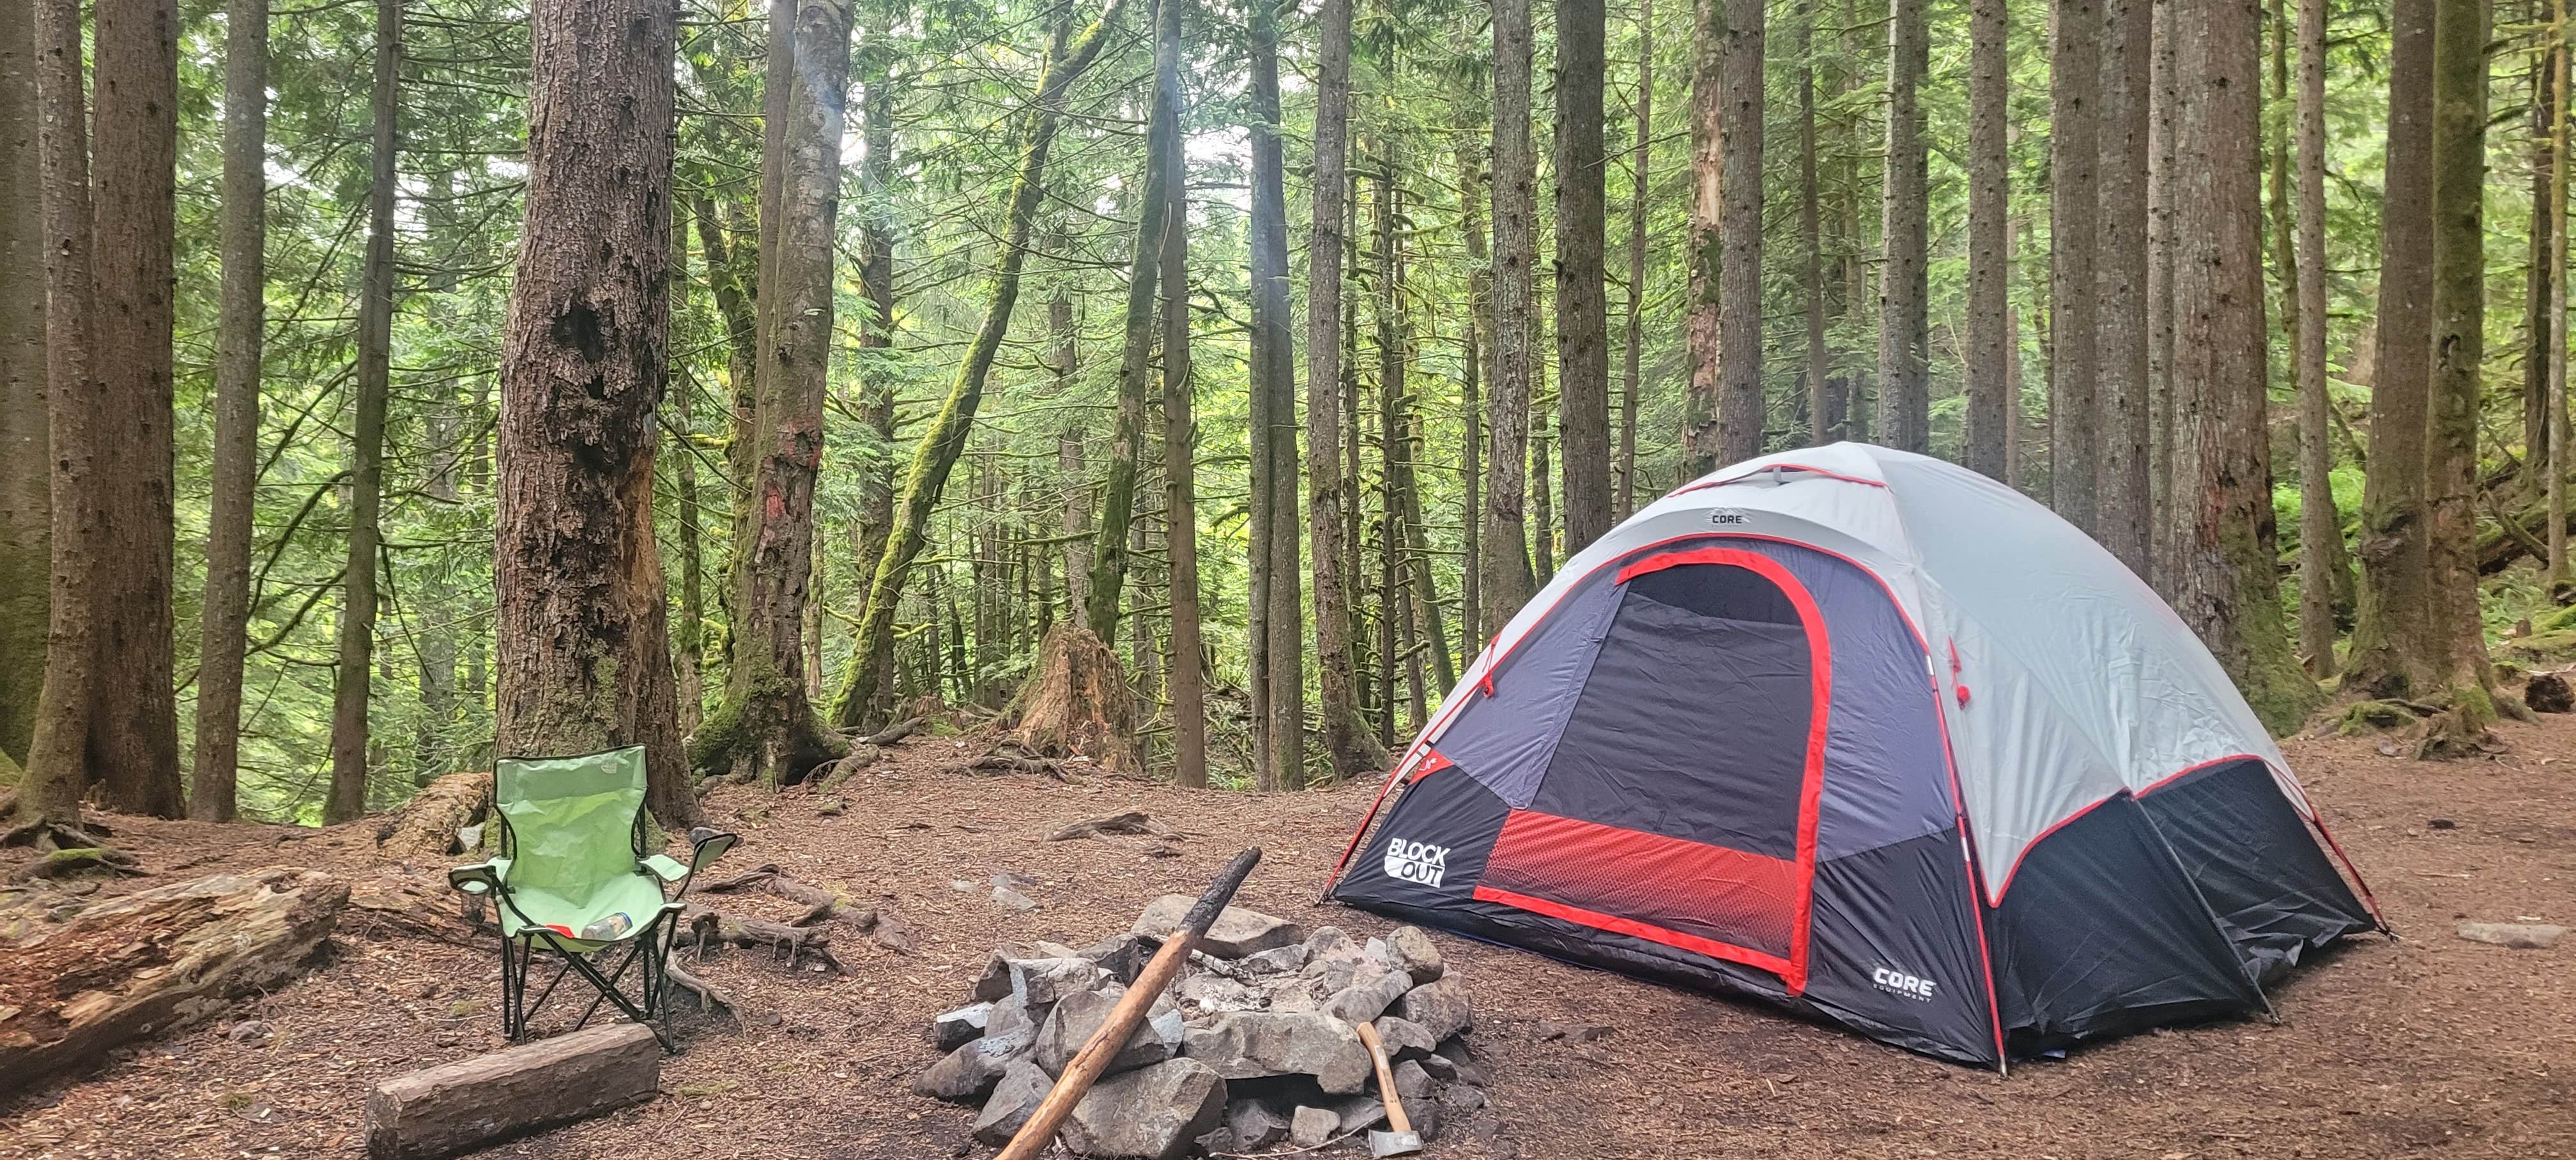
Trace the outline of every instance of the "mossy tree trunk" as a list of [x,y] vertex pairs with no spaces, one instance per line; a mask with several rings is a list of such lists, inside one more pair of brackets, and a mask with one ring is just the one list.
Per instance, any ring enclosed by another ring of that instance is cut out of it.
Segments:
[[0,177],[19,193],[0,203],[0,268],[17,272],[0,283],[0,753],[23,759],[28,753],[45,668],[51,520],[47,458],[46,327],[42,208],[37,134],[39,121],[33,4],[13,4],[0,11]]
[[372,680],[385,431],[390,381],[395,280],[394,227],[401,10],[399,0],[376,0],[368,239],[363,267],[359,325],[349,533],[343,576],[344,597],[340,620],[331,737],[332,773],[322,818],[327,824],[351,821],[366,812],[370,752],[369,705]]

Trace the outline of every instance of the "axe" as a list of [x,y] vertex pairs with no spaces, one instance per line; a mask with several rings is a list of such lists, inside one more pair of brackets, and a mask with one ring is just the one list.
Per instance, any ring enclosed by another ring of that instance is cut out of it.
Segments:
[[1391,1131],[1369,1131],[1369,1143],[1373,1160],[1418,1153],[1423,1149],[1421,1137],[1413,1128],[1404,1110],[1393,1080],[1390,1064],[1382,1043],[1371,1022],[1354,1023],[1354,1028],[1366,1046],[1372,1058]]

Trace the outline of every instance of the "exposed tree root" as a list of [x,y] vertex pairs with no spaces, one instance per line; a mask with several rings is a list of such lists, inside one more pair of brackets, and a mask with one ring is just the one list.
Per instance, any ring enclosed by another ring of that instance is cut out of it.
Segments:
[[665,974],[673,987],[692,996],[702,1010],[711,1016],[720,1011],[733,1017],[738,1024],[744,1020],[739,1002],[725,992],[699,979],[675,960],[665,963]]
[[[1165,857],[1175,856],[1180,852],[1173,844],[1183,839],[1181,834],[1156,822],[1147,814],[1133,811],[1080,821],[1061,827],[1047,836],[1048,841],[1063,841],[1090,838],[1118,846],[1140,850],[1150,856]],[[1149,839],[1143,842],[1125,840],[1126,836]]]
[[794,879],[772,863],[742,875],[700,887],[708,893],[726,893],[755,889],[810,908],[788,925],[801,929],[829,921],[838,921],[869,935],[871,942],[883,949],[900,953],[912,953],[915,944],[887,907],[863,907],[851,896]]
[[921,727],[925,721],[925,716],[914,715],[894,723],[870,735],[856,739],[858,744],[878,746],[888,746],[904,739]]
[[970,771],[983,773],[1043,775],[1059,781],[1069,780],[1063,763],[1051,757],[1035,754],[1015,741],[1006,740],[990,751],[970,762],[967,767]]
[[39,819],[0,833],[0,848],[23,846],[31,846],[46,852],[100,848],[108,831],[103,827],[87,824],[79,827]]
[[126,876],[148,876],[148,872],[141,869],[132,856],[114,849],[96,846],[63,847],[58,844],[56,848],[13,872],[10,877],[13,882],[28,882],[40,879],[60,879],[74,877],[93,871]]
[[828,929],[793,926],[762,919],[733,915],[693,906],[687,911],[685,926],[698,958],[704,958],[710,945],[731,945],[749,949],[765,948],[784,956],[785,965],[792,970],[801,958],[810,955],[841,975],[854,973],[832,953]]

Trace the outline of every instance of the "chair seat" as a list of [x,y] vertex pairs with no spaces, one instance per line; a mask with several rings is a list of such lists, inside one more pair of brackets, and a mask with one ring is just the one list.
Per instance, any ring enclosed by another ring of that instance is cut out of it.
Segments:
[[[503,936],[512,938],[541,929],[552,931],[566,950],[581,954],[635,937],[669,904],[657,879],[640,872],[603,883],[585,898],[571,898],[549,890],[528,886],[515,886],[508,892],[509,904],[500,907]],[[593,924],[620,913],[626,917],[626,926],[613,938],[585,939],[578,936]]]

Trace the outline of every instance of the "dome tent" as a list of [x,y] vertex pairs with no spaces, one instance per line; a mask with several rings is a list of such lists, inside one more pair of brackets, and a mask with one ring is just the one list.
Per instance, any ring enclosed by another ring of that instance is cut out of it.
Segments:
[[1945,461],[1844,442],[1736,464],[1669,493],[1575,556],[1484,650],[1391,773],[1392,806],[1383,790],[1335,872],[1331,898],[1464,934],[1666,982],[1755,996],[1936,1057],[1983,1065],[2168,1022],[2269,1010],[2262,988],[2313,948],[2380,924],[2281,756],[2215,659],[2150,589],[2084,534],[2013,490]]

